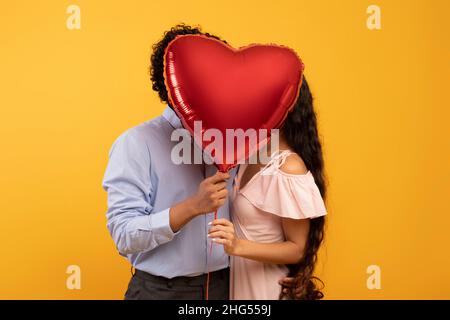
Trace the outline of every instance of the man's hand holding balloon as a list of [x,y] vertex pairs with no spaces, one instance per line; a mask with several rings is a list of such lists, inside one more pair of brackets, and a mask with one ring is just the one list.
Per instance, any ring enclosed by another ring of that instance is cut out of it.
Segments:
[[194,211],[196,215],[210,213],[215,211],[224,204],[228,195],[228,192],[226,188],[227,184],[226,180],[230,178],[229,173],[218,172],[216,174],[206,179],[201,182],[197,193],[190,200]]
[[171,229],[175,232],[179,231],[185,224],[198,215],[214,212],[224,204],[227,198],[228,194],[226,187],[227,181],[230,177],[229,173],[218,172],[214,175],[207,178],[200,183],[197,193],[184,201],[171,208],[170,213],[170,223]]

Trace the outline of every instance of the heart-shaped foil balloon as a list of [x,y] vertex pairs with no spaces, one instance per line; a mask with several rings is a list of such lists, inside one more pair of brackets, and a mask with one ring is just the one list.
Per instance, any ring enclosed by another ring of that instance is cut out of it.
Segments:
[[[209,154],[220,171],[225,172],[245,160],[264,143],[268,141],[271,129],[279,128],[296,101],[300,90],[304,65],[293,49],[284,46],[255,44],[236,49],[216,39],[201,35],[180,35],[170,42],[166,49],[164,59],[164,75],[170,103],[180,118],[185,128],[195,137],[205,152]],[[256,143],[249,138],[241,140],[236,136],[229,138],[233,134],[251,131],[257,130]],[[215,134],[222,134],[222,138],[218,139]],[[259,133],[268,132],[267,136]],[[214,141],[215,147],[210,147]]]

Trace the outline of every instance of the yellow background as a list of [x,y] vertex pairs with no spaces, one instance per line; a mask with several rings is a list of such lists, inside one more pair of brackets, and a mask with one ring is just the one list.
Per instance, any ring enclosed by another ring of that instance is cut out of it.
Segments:
[[[328,299],[375,299],[450,298],[450,239],[449,48],[449,1],[386,0],[274,1],[87,1],[15,1],[1,2],[0,35],[0,169],[0,298],[49,299],[122,299],[130,274],[129,265],[116,251],[105,225],[106,195],[101,186],[109,148],[117,136],[128,128],[160,114],[164,107],[151,89],[148,73],[150,48],[167,28],[179,22],[201,25],[205,30],[220,35],[236,48],[253,42],[286,44],[296,49],[306,64],[306,74],[314,92],[324,144],[330,188],[327,237],[318,271],[326,284],[325,292]],[[366,9],[371,3],[381,6],[382,30],[372,32],[366,28]],[[82,274],[82,290],[66,290],[66,267],[71,264],[80,265]],[[66,9],[71,3],[81,7],[81,30],[68,30]],[[373,263],[381,268],[381,290],[368,290],[366,268]]]

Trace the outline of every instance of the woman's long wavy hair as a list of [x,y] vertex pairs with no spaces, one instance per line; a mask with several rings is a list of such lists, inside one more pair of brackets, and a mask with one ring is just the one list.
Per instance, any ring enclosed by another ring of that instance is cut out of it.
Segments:
[[[326,193],[326,186],[324,174],[324,163],[321,144],[318,133],[316,116],[313,105],[313,98],[305,77],[303,77],[303,81],[300,89],[300,93],[293,110],[289,113],[280,131],[284,136],[288,145],[301,157],[307,168],[312,174],[323,198],[325,199]],[[318,278],[314,276],[314,272],[316,264],[318,251],[322,243],[324,236],[325,217],[321,216],[310,220],[310,227],[305,250],[302,260],[297,264],[289,265],[289,276],[294,278],[294,284],[288,294],[281,294],[279,298],[286,298],[306,300],[315,300],[323,298],[323,294],[321,290],[323,286],[323,282]],[[321,288],[317,287],[319,283]]]

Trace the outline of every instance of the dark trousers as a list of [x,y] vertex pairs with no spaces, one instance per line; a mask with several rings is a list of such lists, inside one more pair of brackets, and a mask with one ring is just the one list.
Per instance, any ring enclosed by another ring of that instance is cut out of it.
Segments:
[[[170,279],[154,275],[138,270],[136,270],[129,283],[128,288],[125,294],[125,300],[202,300],[206,299],[206,289],[207,275],[203,275],[192,277],[177,277]],[[209,284],[209,300],[229,300],[229,268],[210,273]]]

